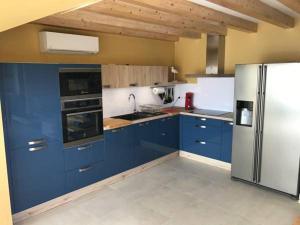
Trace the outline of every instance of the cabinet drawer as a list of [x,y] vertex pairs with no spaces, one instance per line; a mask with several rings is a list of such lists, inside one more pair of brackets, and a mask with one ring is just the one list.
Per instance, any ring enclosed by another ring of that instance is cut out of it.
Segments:
[[212,127],[204,125],[196,125],[192,128],[188,130],[190,131],[185,131],[185,134],[191,137],[189,138],[194,138],[206,141],[207,142],[218,143],[219,145],[222,141],[222,129],[214,127]]
[[76,147],[64,149],[65,163],[65,170],[69,170],[76,169],[83,167],[87,165],[90,165],[100,161],[104,160],[105,154],[104,141],[100,141],[96,142],[83,145]]
[[87,165],[78,169],[73,170],[66,173],[66,186],[67,192],[70,192],[83,187],[87,186],[100,180],[104,178],[105,174],[104,167],[104,162],[100,162],[95,164]]
[[209,142],[201,140],[202,139],[191,139],[191,140],[184,143],[183,144],[184,151],[185,150],[189,152],[207,157],[215,159],[220,159],[221,149],[221,145],[219,144]]
[[210,119],[203,117],[187,116],[183,116],[182,118],[182,122],[184,127],[192,127],[196,125],[201,125],[217,127],[221,128],[222,126],[222,121],[220,120]]

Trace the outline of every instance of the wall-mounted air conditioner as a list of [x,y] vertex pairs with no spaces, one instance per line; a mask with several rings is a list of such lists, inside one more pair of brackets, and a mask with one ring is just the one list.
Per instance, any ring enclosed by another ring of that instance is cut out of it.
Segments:
[[40,46],[41,52],[48,53],[54,53],[75,54],[95,54],[99,52],[99,39],[98,37],[79,35],[51,32],[44,31],[39,33],[40,37]]

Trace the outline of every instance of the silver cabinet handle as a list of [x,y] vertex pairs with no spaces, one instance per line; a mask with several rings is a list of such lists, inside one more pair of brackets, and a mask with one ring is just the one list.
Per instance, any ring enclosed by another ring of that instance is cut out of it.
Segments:
[[29,141],[28,144],[29,145],[31,146],[32,145],[44,144],[45,143],[45,139],[37,139],[35,140]]
[[167,120],[165,119],[161,119],[161,122],[165,122]]
[[162,136],[166,136],[166,133],[161,133]]
[[118,129],[114,129],[110,132],[115,133],[119,132],[119,130]]
[[81,146],[77,148],[79,152],[80,151],[90,149],[92,146],[93,145],[88,145],[84,146]]
[[140,123],[139,125],[140,127],[144,126],[144,124]]
[[229,122],[228,124],[232,126],[233,126],[233,122]]
[[79,173],[85,172],[91,169],[93,167],[91,166],[86,166],[88,167],[80,168],[79,171],[78,169]]
[[201,118],[201,121],[206,121],[208,119],[204,118]]
[[30,147],[29,150],[31,152],[39,151],[44,149],[46,146],[38,146],[36,147]]
[[206,127],[206,126],[201,125],[203,126],[199,126],[203,129],[207,128]]
[[200,144],[205,145],[206,143],[207,142],[201,141]]

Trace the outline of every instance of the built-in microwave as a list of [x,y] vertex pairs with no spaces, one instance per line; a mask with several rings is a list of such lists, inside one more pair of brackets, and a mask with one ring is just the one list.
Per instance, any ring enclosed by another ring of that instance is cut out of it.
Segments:
[[60,88],[60,92],[61,98],[65,99],[70,97],[79,96],[97,95],[102,95],[101,72],[100,68],[62,68],[59,70]]

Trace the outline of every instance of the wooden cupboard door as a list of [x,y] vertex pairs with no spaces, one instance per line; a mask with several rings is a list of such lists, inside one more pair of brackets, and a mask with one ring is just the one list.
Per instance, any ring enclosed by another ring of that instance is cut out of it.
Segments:
[[117,88],[118,86],[119,80],[116,65],[102,65],[102,87],[105,88]]
[[147,74],[149,77],[149,85],[157,85],[165,83],[169,82],[168,81],[168,67],[166,66],[150,66],[148,69],[148,74]]

